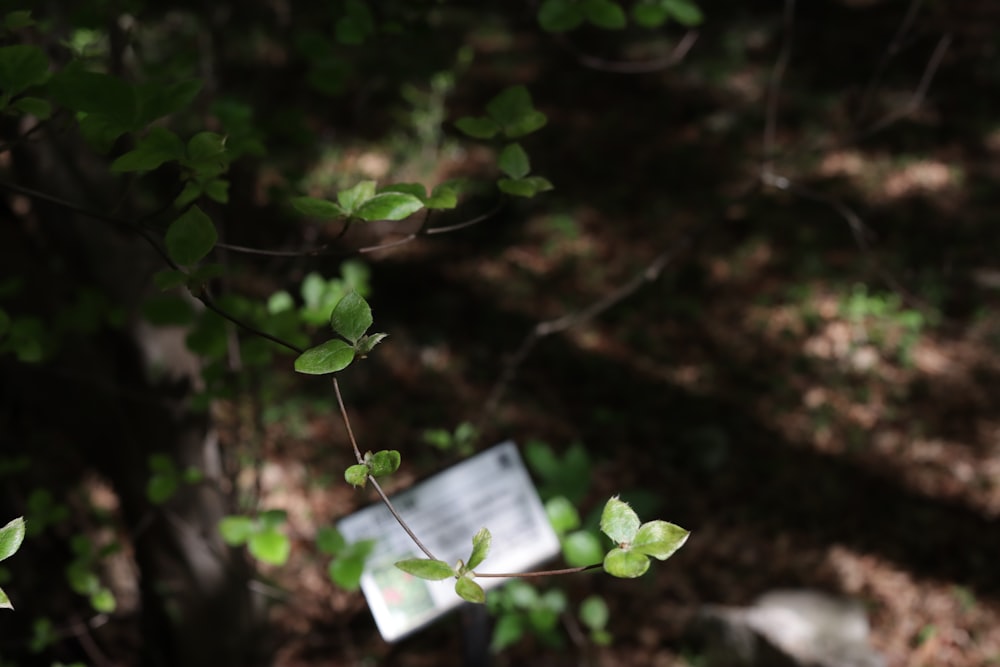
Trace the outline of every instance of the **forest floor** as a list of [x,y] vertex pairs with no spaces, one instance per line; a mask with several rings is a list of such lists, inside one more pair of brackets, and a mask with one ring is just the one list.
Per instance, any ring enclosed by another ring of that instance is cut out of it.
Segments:
[[[617,493],[640,496],[662,517],[692,530],[688,545],[637,583],[585,576],[556,581],[575,603],[591,591],[603,594],[611,607],[612,648],[573,642],[555,650],[529,638],[495,658],[498,665],[697,666],[699,651],[684,641],[685,626],[703,604],[745,605],[770,589],[811,588],[859,599],[870,614],[872,644],[892,667],[972,667],[1000,663],[1000,324],[992,170],[1000,142],[961,101],[975,95],[976,75],[955,51],[938,73],[930,100],[865,141],[853,141],[847,114],[879,53],[873,46],[866,71],[824,72],[823,35],[842,34],[832,26],[812,26],[806,17],[777,117],[773,167],[792,187],[761,187],[760,139],[774,50],[753,51],[754,34],[743,32],[748,57],[720,73],[712,59],[725,34],[706,35],[682,67],[634,77],[576,68],[569,51],[554,47],[516,77],[556,82],[535,94],[551,123],[529,147],[536,170],[558,186],[546,202],[511,206],[475,229],[413,243],[372,258],[375,322],[392,336],[343,386],[362,449],[397,448],[405,464],[392,488],[401,488],[455,460],[421,442],[423,430],[478,423],[481,449],[503,440],[543,440],[559,451],[580,441],[595,461],[585,511]],[[380,640],[360,594],[335,590],[319,562],[275,573],[288,598],[273,610],[282,632],[281,665],[461,665],[461,631],[455,615],[393,646]],[[332,396],[319,395],[266,428],[269,459],[262,477],[265,502],[289,509],[293,527],[303,535],[373,500],[335,481],[352,456]],[[596,318],[538,342],[505,386],[496,411],[484,412],[510,357],[536,323],[581,311],[639,275],[663,253],[676,253],[661,275]],[[908,67],[873,100],[886,113],[918,83],[935,42],[923,32]],[[352,166],[392,162],[383,148],[368,146],[344,157]],[[463,172],[476,155],[456,153],[439,164],[436,178]]]

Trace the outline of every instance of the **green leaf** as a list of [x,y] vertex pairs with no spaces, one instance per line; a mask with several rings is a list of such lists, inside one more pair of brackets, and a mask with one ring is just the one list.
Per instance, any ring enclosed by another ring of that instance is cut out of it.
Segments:
[[662,26],[667,20],[669,16],[669,11],[655,0],[647,0],[634,5],[631,12],[633,20],[639,25],[646,28],[656,28]]
[[572,0],[544,0],[538,10],[537,18],[541,27],[548,32],[566,32],[579,26],[584,21],[584,16],[577,3]]
[[531,177],[516,179],[501,179],[497,181],[498,188],[504,193],[515,196],[528,197],[532,197],[541,192],[553,189],[552,183],[543,177],[533,176]]
[[639,529],[631,545],[634,550],[662,561],[668,558],[684,545],[689,536],[690,532],[674,524],[659,520],[644,523]]
[[366,221],[372,221],[385,220],[396,221],[404,219],[424,207],[423,202],[412,194],[393,192],[386,192],[381,194],[377,194],[365,201],[355,209],[353,215]]
[[504,133],[507,138],[515,138],[529,134],[545,126],[547,122],[547,116],[542,112],[533,110],[525,115],[517,122],[504,127]]
[[486,601],[485,593],[481,586],[473,580],[469,575],[461,576],[456,582],[455,587],[455,592],[463,599],[472,603],[482,604]]
[[172,223],[167,230],[165,237],[165,241],[168,254],[177,264],[189,266],[195,264],[211,251],[217,241],[217,233],[211,219],[196,206],[192,206]]
[[175,207],[181,209],[185,208],[202,196],[204,190],[203,186],[200,182],[192,181],[188,181],[180,194],[175,199],[173,203]]
[[13,45],[0,48],[0,88],[5,96],[13,97],[30,87],[44,83],[48,77],[48,59],[44,51],[39,47],[28,45]]
[[248,548],[251,554],[259,560],[272,565],[281,565],[286,562],[290,553],[291,545],[288,537],[274,528],[270,528],[251,535],[248,544]]
[[601,28],[608,29],[620,29],[624,28],[627,22],[625,13],[621,6],[610,0],[585,0],[581,5],[582,10],[589,22]]
[[102,587],[90,596],[90,603],[95,612],[109,614],[115,611],[117,605],[116,600],[112,592],[108,589]]
[[425,201],[425,207],[429,209],[451,209],[457,207],[458,197],[458,193],[455,187],[450,184],[440,184],[433,189],[432,193]]
[[333,310],[330,317],[330,325],[334,331],[353,343],[357,342],[373,323],[372,311],[366,300],[357,292],[352,290],[344,296]]
[[602,561],[605,553],[601,543],[597,536],[589,531],[582,530],[570,533],[562,540],[561,544],[564,558],[570,567],[585,567]]
[[136,125],[141,128],[158,119],[186,108],[190,105],[201,89],[204,82],[197,79],[193,79],[169,84],[154,82],[141,84],[136,87],[136,94],[138,101],[138,116]]
[[324,219],[334,219],[342,217],[346,215],[345,211],[336,203],[326,200],[310,197],[297,197],[291,200],[292,206],[300,213],[309,217]]
[[550,523],[557,534],[562,535],[579,527],[580,523],[579,513],[569,500],[563,496],[558,496],[551,499],[545,503],[545,511]]
[[192,136],[187,145],[187,159],[192,163],[201,163],[213,161],[221,159],[226,154],[225,137],[216,133],[208,131],[203,131]]
[[157,168],[167,161],[178,160],[184,157],[185,153],[183,142],[171,131],[161,127],[155,127],[144,137],[140,139],[135,149],[124,154],[115,160],[111,165],[111,172],[149,171]]
[[226,204],[229,198],[228,194],[229,186],[229,181],[221,178],[215,178],[204,184],[203,189],[204,194],[210,199],[219,203]]
[[370,471],[373,476],[378,477],[393,473],[399,468],[401,461],[400,453],[396,450],[381,450],[373,455],[370,465]]
[[495,654],[500,652],[504,649],[518,642],[524,635],[523,621],[520,615],[515,613],[505,613],[500,615],[494,627],[490,645],[491,652]]
[[171,498],[178,488],[178,480],[175,474],[163,474],[159,473],[153,475],[148,481],[146,489],[146,494],[149,501],[154,504],[158,505],[162,504]]
[[387,193],[391,192],[407,194],[411,195],[423,201],[427,198],[426,188],[421,183],[396,183],[380,188],[380,193]]
[[[71,110],[99,116],[98,121],[104,132],[112,134],[120,134],[136,128],[138,99],[134,87],[123,80],[112,75],[84,70],[79,64],[71,64],[53,76],[49,82],[48,89],[53,100],[58,104]],[[97,126],[92,126],[90,130],[96,130]]]
[[473,545],[473,549],[466,565],[466,569],[470,571],[482,563],[488,554],[491,546],[492,538],[488,529],[484,527],[479,530],[474,536],[472,541]]
[[272,509],[261,512],[258,517],[258,522],[262,529],[270,529],[279,527],[287,522],[287,511],[280,509]]
[[606,603],[602,597],[598,595],[590,595],[580,604],[579,614],[580,620],[586,627],[592,631],[604,629],[607,625],[610,615],[608,607]]
[[51,116],[51,105],[47,100],[35,97],[26,96],[16,100],[10,105],[14,108],[26,114],[32,115],[41,120],[45,120]]
[[665,8],[676,21],[686,27],[694,27],[701,24],[704,20],[704,16],[699,7],[689,0],[659,0],[661,5]]
[[475,117],[467,116],[458,119],[455,123],[457,129],[468,136],[479,139],[490,139],[500,132],[502,128],[497,122],[490,118],[486,117]]
[[389,335],[385,333],[378,333],[370,335],[364,336],[356,342],[356,350],[358,355],[363,358],[369,354],[375,346]]
[[4,590],[0,587],[0,609],[9,609],[13,610],[13,606],[8,596]]
[[294,367],[297,372],[305,374],[318,375],[333,373],[345,369],[353,360],[356,352],[351,345],[340,339],[332,339],[318,346],[309,349],[304,352],[295,360]]
[[604,570],[610,575],[621,578],[637,578],[646,572],[650,565],[648,557],[635,551],[613,548],[605,557],[603,564]]
[[369,472],[369,466],[362,464],[356,464],[346,468],[344,475],[346,481],[353,486],[358,487],[362,487],[366,485]]
[[498,165],[501,171],[508,175],[513,179],[520,179],[526,176],[530,173],[530,162],[527,154],[519,143],[510,143],[503,149],[498,158]]
[[352,591],[358,589],[360,585],[360,580],[364,570],[364,566],[365,562],[363,558],[353,557],[346,557],[332,560],[328,567],[328,574],[331,580],[337,585],[344,589]]
[[401,570],[419,578],[430,580],[441,580],[455,576],[455,572],[451,565],[443,561],[427,559],[412,558],[399,561],[395,563],[396,567]]
[[522,85],[516,85],[506,89],[493,98],[486,106],[487,112],[496,122],[505,127],[519,123],[525,116],[535,111],[530,94],[526,87]]
[[337,555],[347,547],[347,542],[343,535],[336,527],[328,526],[324,526],[317,531],[316,540],[317,548],[323,553],[333,556]]
[[358,207],[375,195],[376,186],[376,182],[372,180],[366,180],[358,183],[351,188],[342,191],[337,194],[338,202],[346,214],[353,215]]
[[0,529],[0,561],[4,560],[12,556],[19,548],[23,542],[25,534],[25,522],[23,517],[19,517],[12,520]]
[[232,515],[224,517],[219,523],[218,528],[219,532],[224,542],[230,546],[236,547],[245,544],[250,537],[256,530],[256,526],[253,520],[248,517],[239,515]]
[[600,521],[600,528],[615,544],[630,544],[634,539],[640,526],[639,518],[629,505],[616,496],[609,499],[603,509]]

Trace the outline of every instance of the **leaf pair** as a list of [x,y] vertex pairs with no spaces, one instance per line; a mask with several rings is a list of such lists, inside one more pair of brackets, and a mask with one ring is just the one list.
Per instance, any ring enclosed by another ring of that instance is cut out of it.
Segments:
[[[25,522],[23,517],[19,517],[7,523],[4,527],[0,528],[0,561],[7,559],[17,551],[23,542],[25,534]],[[13,609],[13,606],[5,592],[0,588],[0,609]]]
[[290,553],[291,545],[289,538],[280,529],[287,519],[287,514],[282,510],[270,510],[260,514],[256,519],[247,516],[235,515],[224,517],[220,522],[218,527],[223,540],[230,546],[236,547],[246,544],[252,556],[263,562],[275,565],[285,564]]
[[333,339],[303,352],[296,360],[294,365],[297,372],[308,374],[319,375],[337,372],[349,366],[356,356],[364,357],[389,334],[382,333],[364,335],[373,323],[371,308],[365,299],[355,291],[349,291],[338,303],[331,313],[330,324],[332,328],[343,339]]
[[649,567],[649,557],[665,560],[682,547],[688,538],[689,531],[668,522],[657,520],[641,523],[635,511],[626,503],[614,497],[607,502],[601,516],[600,528],[617,546],[606,554],[603,565],[605,571],[613,576],[623,578],[635,578],[645,573]]
[[520,144],[515,142],[504,147],[498,158],[498,168],[509,177],[498,180],[497,185],[502,192],[513,196],[530,197],[553,188],[551,182],[540,176],[528,176],[531,170],[529,157]]
[[355,590],[359,587],[366,560],[371,553],[375,545],[375,540],[369,539],[349,543],[336,527],[324,526],[317,531],[316,542],[317,548],[323,553],[333,557],[328,565],[328,575],[335,584],[347,590]]
[[344,473],[345,480],[350,484],[356,487],[364,487],[370,474],[373,477],[379,477],[393,473],[398,469],[401,461],[400,453],[396,450],[382,450],[373,454],[370,450],[364,454],[362,463],[349,466]]
[[455,122],[455,126],[466,135],[479,139],[490,139],[501,133],[508,139],[512,139],[529,134],[543,127],[547,122],[546,115],[534,108],[530,94],[525,86],[519,85],[508,88],[492,99],[486,106],[487,115],[482,117],[462,117]]
[[473,548],[467,561],[460,560],[454,567],[443,561],[434,559],[408,559],[396,562],[396,567],[414,576],[429,580],[443,580],[453,576],[456,580],[455,591],[464,600],[474,603],[484,603],[486,599],[484,589],[474,581],[475,574],[474,569],[484,561],[490,549],[492,538],[488,529],[484,527],[475,534],[472,540]]
[[[351,188],[337,193],[337,202],[311,197],[298,197],[291,200],[292,206],[299,212],[307,216],[324,219],[352,218],[367,221],[385,220],[396,221],[404,219],[425,206],[424,200],[405,188],[401,191],[388,188],[380,192],[376,192],[376,181],[366,180],[358,183]],[[447,201],[435,201],[435,207],[446,207],[437,205]]]

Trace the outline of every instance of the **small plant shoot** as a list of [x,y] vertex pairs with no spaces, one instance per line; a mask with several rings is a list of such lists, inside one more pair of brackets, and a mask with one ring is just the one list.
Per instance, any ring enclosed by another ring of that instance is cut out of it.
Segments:
[[[15,554],[23,542],[25,535],[25,522],[22,516],[9,522],[0,529],[0,562]],[[5,592],[0,588],[0,609],[13,609],[13,605]]]
[[364,335],[373,323],[372,311],[366,300],[357,292],[352,290],[343,296],[331,312],[330,319],[330,326],[341,338],[331,339],[302,353],[295,361],[295,370],[303,374],[320,375],[335,373],[348,367],[357,356],[364,357],[389,334],[379,333]]
[[603,563],[604,570],[613,576],[624,578],[637,578],[649,569],[649,557],[665,560],[683,546],[689,535],[689,531],[670,523],[659,520],[642,523],[632,508],[625,502],[613,496],[606,504],[601,516],[600,529],[617,545],[606,554]]

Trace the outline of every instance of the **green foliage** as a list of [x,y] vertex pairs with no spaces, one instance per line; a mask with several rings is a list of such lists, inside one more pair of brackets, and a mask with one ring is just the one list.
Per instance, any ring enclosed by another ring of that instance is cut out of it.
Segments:
[[606,629],[610,616],[610,610],[602,597],[595,595],[590,595],[582,602],[579,609],[579,617],[583,625],[589,630],[591,641],[598,645],[605,646],[611,643],[611,635]]
[[[15,554],[20,547],[25,537],[25,522],[23,516],[12,520],[0,529],[0,561],[5,560]],[[13,609],[13,606],[7,594],[0,588],[0,609]]]
[[472,537],[472,550],[467,560],[461,560],[453,567],[440,560],[428,558],[416,558],[406,559],[396,562],[395,566],[401,570],[419,578],[430,580],[442,580],[453,576],[456,580],[455,591],[458,596],[469,602],[481,604],[486,602],[485,592],[479,584],[474,581],[475,575],[474,568],[483,562],[487,556],[492,543],[492,536],[485,526]]
[[273,565],[283,565],[287,560],[291,550],[291,543],[288,537],[282,530],[287,518],[286,512],[280,510],[271,510],[260,513],[256,518],[239,515],[225,516],[219,523],[218,528],[223,541],[230,546],[235,547],[246,545],[250,554],[259,561]]
[[564,496],[572,503],[578,503],[582,500],[590,485],[592,465],[589,455],[581,443],[573,443],[561,456],[548,444],[538,440],[529,440],[524,447],[524,456],[532,472],[540,478],[539,493],[544,498]]
[[175,464],[168,456],[161,454],[151,454],[148,459],[151,475],[147,483],[146,496],[151,503],[158,505],[165,503],[172,498],[182,483],[194,484],[202,480],[202,472],[194,467],[190,466],[183,471],[179,470]]
[[665,560],[675,553],[687,540],[690,532],[673,524],[658,520],[642,524],[637,515],[628,504],[615,497],[608,500],[601,516],[600,528],[617,546],[607,553],[604,560],[604,570],[614,576],[624,578],[635,578],[645,573],[649,567],[649,557]]
[[71,538],[70,545],[74,557],[65,569],[65,575],[71,589],[79,595],[87,597],[94,611],[100,613],[111,613],[117,608],[117,602],[111,590],[102,584],[96,572],[102,559],[119,550],[120,546],[115,542],[98,550],[90,538],[81,534]]
[[[540,26],[547,31],[557,33],[567,32],[576,29],[586,22],[599,28],[610,30],[618,30],[627,26],[627,15],[621,4],[612,0],[543,0],[538,9],[537,18]],[[631,6],[631,16],[636,24],[645,28],[657,28],[672,20],[686,27],[695,27],[703,21],[703,16],[698,6],[689,0],[639,0]]]
[[375,540],[363,540],[349,544],[337,528],[325,526],[317,532],[316,541],[317,548],[323,553],[332,557],[328,566],[328,575],[335,584],[347,590],[355,590],[359,587],[365,564],[375,545]]
[[488,602],[489,609],[496,619],[490,645],[491,652],[497,653],[518,642],[530,633],[549,646],[557,646],[563,643],[558,624],[559,618],[568,609],[568,602],[565,594],[562,590],[556,589],[541,592],[533,586],[521,580],[512,580],[499,590],[491,593]]
[[525,86],[517,85],[506,89],[486,104],[487,117],[463,117],[454,122],[458,129],[469,136],[481,139],[490,139],[499,134],[509,139],[513,139],[530,134],[542,128],[547,122],[547,116],[535,108],[530,94]]
[[428,429],[423,432],[422,439],[425,443],[444,451],[453,451],[462,456],[470,456],[475,450],[475,443],[478,438],[478,433],[471,422],[461,422],[452,432],[445,429]]
[[357,487],[364,487],[370,474],[373,477],[381,477],[395,472],[400,465],[401,457],[397,450],[383,450],[373,454],[370,450],[363,455],[362,463],[349,466],[345,471],[344,478],[350,485]]
[[395,189],[376,192],[376,182],[372,180],[364,180],[354,186],[337,194],[337,202],[310,197],[296,197],[291,200],[293,207],[299,212],[307,216],[325,219],[348,218],[364,221],[376,221],[383,220],[396,221],[404,219],[423,208],[425,199],[412,193]]
[[351,364],[356,356],[365,357],[380,342],[388,335],[383,333],[364,335],[373,322],[370,306],[358,292],[350,291],[335,306],[330,316],[330,323],[332,330],[345,340],[333,339],[303,352],[295,361],[295,370],[300,373],[318,375],[334,373],[344,369]]
[[169,225],[165,238],[167,250],[171,258],[178,264],[188,266],[194,265],[207,255],[212,249],[217,241],[217,233],[211,219],[196,206],[192,206]]

